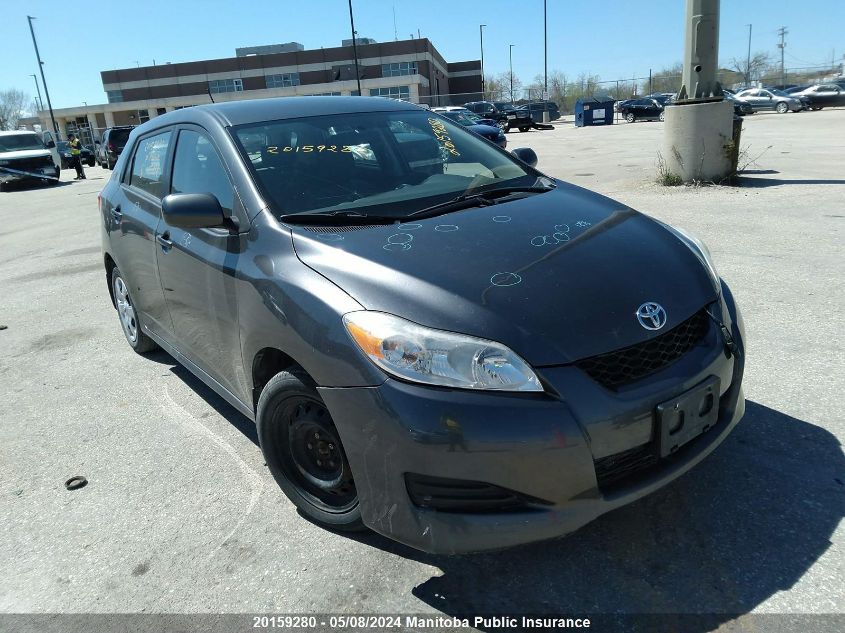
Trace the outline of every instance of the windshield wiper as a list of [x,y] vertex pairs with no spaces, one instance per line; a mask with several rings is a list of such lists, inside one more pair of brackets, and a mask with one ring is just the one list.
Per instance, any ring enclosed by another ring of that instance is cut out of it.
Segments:
[[497,203],[498,199],[514,193],[540,193],[552,190],[555,186],[513,186],[493,189],[473,194],[463,194],[449,200],[410,213],[404,218],[417,217],[431,217],[476,206],[488,206]]
[[309,213],[305,212],[301,213],[285,214],[280,217],[281,221],[294,224],[326,225],[349,224],[388,224],[400,221],[400,218],[393,216],[388,216],[365,214],[355,211],[334,211],[325,213]]

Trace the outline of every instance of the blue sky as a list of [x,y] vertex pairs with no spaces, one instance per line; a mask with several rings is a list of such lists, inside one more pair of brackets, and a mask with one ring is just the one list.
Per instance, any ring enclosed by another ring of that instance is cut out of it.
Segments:
[[[35,94],[32,74],[38,72],[26,17],[27,13],[36,16],[35,26],[53,104],[55,108],[105,102],[99,71],[141,65],[234,56],[235,47],[297,41],[309,48],[336,46],[349,35],[347,0],[165,0],[70,2],[66,0],[4,0],[0,48],[0,90],[13,87]],[[548,0],[549,69],[563,70],[570,77],[586,71],[607,80],[645,75],[681,60],[685,1],[681,0],[648,0],[644,3],[619,0]],[[478,23],[485,23],[485,71],[496,74],[508,70],[508,45],[513,43],[514,72],[527,83],[543,68],[542,0],[487,0],[479,2],[400,0],[353,0],[358,34],[381,41],[394,40],[394,6],[399,39],[418,32],[431,39],[449,62],[479,58]],[[779,58],[776,29],[787,25],[786,66],[797,67],[829,62],[833,53],[842,62],[845,46],[845,1],[835,0],[723,0],[721,13],[720,58],[724,64],[747,53],[747,23],[753,22],[752,51],[765,51]]]

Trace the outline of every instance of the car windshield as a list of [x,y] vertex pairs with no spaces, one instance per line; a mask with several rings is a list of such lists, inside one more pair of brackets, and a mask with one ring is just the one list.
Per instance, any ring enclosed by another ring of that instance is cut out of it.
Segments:
[[57,147],[60,151],[62,151],[69,150],[69,146],[67,141],[60,141],[56,143]]
[[460,111],[446,111],[438,113],[461,125],[467,126],[472,125],[476,125],[475,120],[468,115],[468,113]]
[[44,150],[45,146],[39,137],[33,133],[23,134],[0,135],[0,152],[8,152],[26,150]]
[[510,187],[530,187],[536,183],[539,174],[457,124],[431,113],[416,109],[390,112],[349,113],[246,124],[234,128],[233,133],[264,194],[280,214],[345,212],[401,218],[414,212],[465,194]]
[[778,96],[787,97],[792,96],[788,94],[781,90],[775,89],[769,91],[771,92],[771,93]]
[[515,110],[515,106],[511,103],[503,102],[495,102],[494,104],[497,109],[504,111],[510,111]]

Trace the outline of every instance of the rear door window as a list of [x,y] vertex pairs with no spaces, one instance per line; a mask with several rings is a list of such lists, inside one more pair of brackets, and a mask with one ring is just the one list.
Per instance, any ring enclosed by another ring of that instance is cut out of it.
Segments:
[[129,183],[131,187],[138,189],[159,198],[162,194],[164,167],[171,136],[171,131],[166,132],[145,138],[138,142],[132,162]]

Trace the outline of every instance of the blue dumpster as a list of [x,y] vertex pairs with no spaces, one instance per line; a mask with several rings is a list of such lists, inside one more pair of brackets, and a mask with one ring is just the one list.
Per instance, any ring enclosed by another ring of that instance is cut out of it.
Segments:
[[577,100],[575,108],[575,123],[576,127],[599,125],[608,125],[613,124],[614,116],[614,104],[613,100],[602,100],[592,97]]

